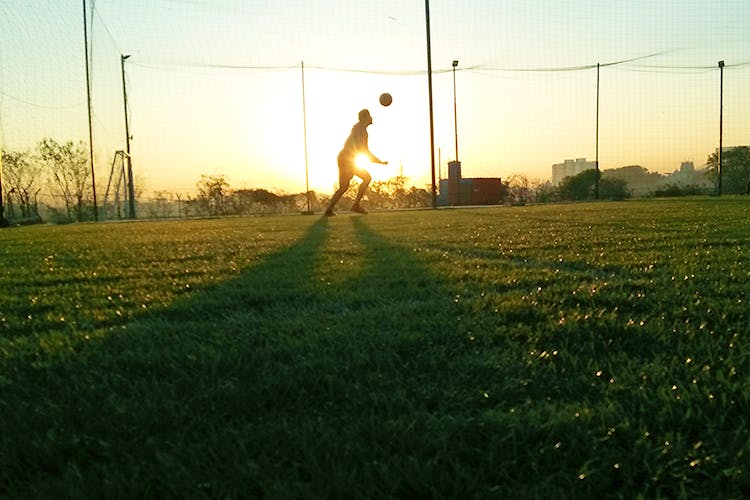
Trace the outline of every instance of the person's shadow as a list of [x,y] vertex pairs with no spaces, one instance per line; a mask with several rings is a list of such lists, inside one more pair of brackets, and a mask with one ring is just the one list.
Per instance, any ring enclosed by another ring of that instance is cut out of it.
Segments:
[[[444,279],[431,273],[408,252],[382,238],[357,218],[332,222],[321,217],[297,243],[274,254],[231,281],[193,293],[164,310],[146,313],[76,352],[59,356],[34,368],[6,365],[0,414],[6,429],[0,471],[0,491],[24,493],[24,484],[53,495],[74,482],[83,496],[108,493],[106,484],[117,484],[118,494],[169,496],[197,489],[209,495],[270,495],[288,479],[287,492],[354,492],[363,474],[381,476],[390,461],[428,460],[434,445],[418,446],[430,438],[417,432],[430,424],[430,411],[459,404],[449,380],[470,376],[453,368],[465,341],[455,335],[453,294]],[[343,252],[360,262],[357,270],[340,276],[331,275],[330,261]],[[341,230],[350,233],[330,249],[331,233]],[[347,240],[364,247],[361,256],[346,252]],[[92,477],[91,481],[72,480],[77,476]]]

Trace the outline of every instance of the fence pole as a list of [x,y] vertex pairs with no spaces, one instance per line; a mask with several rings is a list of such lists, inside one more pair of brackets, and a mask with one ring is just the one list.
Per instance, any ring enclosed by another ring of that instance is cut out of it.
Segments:
[[89,146],[92,181],[94,220],[98,222],[98,213],[95,176],[95,169],[93,147],[92,111],[91,108],[91,90],[90,77],[89,60],[88,37],[87,19],[86,10],[86,4],[87,0],[82,0],[83,8],[84,39],[85,59],[86,81],[88,118],[89,136]]
[[436,190],[435,167],[435,152],[434,129],[433,95],[432,72],[431,41],[430,15],[429,0],[425,0],[426,24],[426,37],[427,59],[428,87],[429,111],[430,137],[431,171],[431,180],[432,208],[436,209]]
[[2,187],[2,147],[0,144],[0,227],[5,227],[8,225],[8,221],[5,219],[4,214],[3,190]]
[[723,76],[724,62],[722,59],[718,64],[720,71],[720,106],[719,129],[719,145],[717,163],[718,161],[718,195],[722,196],[722,160],[723,138]]
[[600,63],[597,63],[597,76],[596,99],[596,130],[595,163],[596,172],[595,179],[595,199],[599,200],[599,180],[600,176],[599,159],[599,113],[600,91]]

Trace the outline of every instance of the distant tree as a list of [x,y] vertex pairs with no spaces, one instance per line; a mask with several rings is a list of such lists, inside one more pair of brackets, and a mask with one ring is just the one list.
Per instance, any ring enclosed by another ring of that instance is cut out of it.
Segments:
[[276,194],[265,189],[255,189],[251,191],[253,195],[253,200],[257,203],[270,207],[282,202],[282,197]]
[[601,183],[612,180],[620,180],[626,182],[626,187],[630,194],[637,196],[646,196],[651,194],[659,186],[664,182],[665,176],[657,172],[650,172],[645,168],[639,165],[630,165],[618,168],[604,170],[601,172],[600,185],[600,196],[601,194]]
[[[194,199],[188,198],[180,204],[183,215],[193,214],[218,215],[268,213],[288,213],[292,211],[307,210],[308,198],[306,193],[288,194],[282,191],[274,192],[262,188],[250,189],[245,188],[233,190],[223,175],[208,176],[204,174],[196,185],[198,194]],[[367,193],[368,207],[372,209],[412,208],[431,206],[431,195],[427,190],[408,185],[408,176],[398,175],[384,181],[373,182]],[[342,198],[345,207],[352,202],[361,182],[357,179],[353,179],[349,188]],[[310,192],[310,209],[319,211],[328,201],[324,195],[320,197],[314,192]],[[160,210],[160,204],[152,202],[146,209],[152,217]]]
[[233,192],[232,200],[234,208],[234,212],[238,214],[248,214],[253,213],[255,202],[254,191],[250,189],[238,189]]
[[677,197],[695,195],[703,195],[707,194],[705,188],[700,186],[694,185],[668,184],[654,191],[654,196],[659,197]]
[[573,201],[578,201],[591,200],[596,198],[596,186],[597,178],[599,178],[599,199],[625,199],[630,197],[630,193],[627,181],[620,178],[611,178],[601,179],[601,173],[593,169],[589,169],[577,175],[564,179],[558,189],[558,192],[561,199]]
[[387,209],[404,207],[407,202],[407,190],[406,185],[409,177],[400,174],[383,181],[375,181],[371,184],[367,194],[368,200],[372,208],[378,208]]
[[227,194],[228,194],[229,184],[224,175],[220,174],[216,175],[202,175],[196,186],[198,193],[196,201],[198,206],[208,215],[222,215],[227,213],[225,205]]
[[405,195],[405,203],[404,208],[422,208],[431,206],[432,202],[432,198],[431,194],[427,189],[414,186],[411,186]]
[[[722,152],[722,192],[726,194],[732,194],[747,193],[750,189],[750,148],[744,146],[727,150]],[[709,169],[708,175],[718,187],[718,153],[714,152],[708,158],[707,165]]]
[[596,186],[597,176],[599,179],[599,199],[624,199],[630,197],[627,182],[623,179],[615,178],[601,179],[601,173],[594,169],[589,169],[574,176],[565,178],[558,188],[561,199],[573,201],[577,201],[592,200],[596,198]]
[[164,218],[172,216],[174,202],[173,202],[171,193],[164,190],[158,190],[153,193],[153,197],[149,202],[141,204],[148,216],[152,218]]
[[523,174],[512,174],[507,179],[504,185],[505,194],[508,200],[513,204],[522,204],[537,202],[537,196],[541,191],[545,183],[538,179],[533,179]]
[[48,171],[50,187],[64,202],[67,219],[81,221],[90,219],[93,214],[93,191],[91,183],[91,171],[88,158],[88,149],[81,140],[77,144],[70,141],[62,145],[50,138],[44,138],[37,146],[39,158]]
[[573,176],[566,177],[561,183],[559,187],[559,192],[562,199],[573,201],[589,200],[595,198],[595,191],[597,176],[601,174],[594,169],[590,169]]
[[534,194],[535,201],[538,203],[548,203],[556,201],[559,199],[559,194],[557,188],[548,181],[540,184],[536,186]]
[[599,190],[599,195],[600,199],[617,200],[622,200],[630,197],[630,192],[628,188],[628,183],[623,179],[600,179]]
[[382,209],[407,208],[418,208],[431,206],[431,195],[426,189],[408,185],[409,177],[400,174],[383,181],[373,181],[367,193],[368,204],[371,208]]
[[[34,160],[28,152],[16,152],[3,150],[1,162],[2,166],[3,184],[4,197],[7,201],[8,211],[5,215],[10,218],[19,216],[24,218],[38,216],[38,207],[36,198],[41,188],[37,187],[42,178],[42,166]],[[16,205],[19,213],[15,213]]]
[[259,189],[243,189],[232,191],[231,196],[232,208],[230,213],[243,214],[262,212],[265,213],[284,213],[289,210],[298,210],[297,195],[291,195],[282,193],[278,194],[261,188]]

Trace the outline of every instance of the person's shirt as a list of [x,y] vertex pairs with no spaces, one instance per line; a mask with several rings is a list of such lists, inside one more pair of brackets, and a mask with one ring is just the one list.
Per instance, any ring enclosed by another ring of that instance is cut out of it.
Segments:
[[340,155],[353,159],[359,154],[366,154],[371,161],[376,162],[379,160],[369,151],[367,125],[362,122],[357,122],[352,128],[351,132],[344,145]]

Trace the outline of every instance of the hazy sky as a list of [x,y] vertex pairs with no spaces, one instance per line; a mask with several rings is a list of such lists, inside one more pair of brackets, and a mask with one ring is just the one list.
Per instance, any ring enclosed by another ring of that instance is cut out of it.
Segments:
[[[402,170],[418,186],[430,180],[425,10],[424,1],[196,0],[99,0],[89,2],[94,140],[98,177],[106,182],[114,151],[125,146],[120,54],[132,55],[125,65],[134,168],[145,190],[190,191],[201,174],[226,174],[233,187],[260,187],[298,192],[306,188],[301,61],[305,63],[308,162],[311,188],[330,193],[337,178],[335,158],[361,108],[370,108],[375,122],[370,129],[371,150],[391,164],[370,168],[375,178],[385,179]],[[459,60],[456,81],[459,154],[465,176],[506,176],[517,173],[548,180],[552,164],[571,157],[594,159],[596,148],[596,64],[600,62],[599,156],[602,169],[638,164],[653,171],[672,172],[686,159],[700,166],[718,145],[719,97],[719,60],[724,60],[724,145],[750,144],[750,3],[746,0],[535,0],[487,1],[431,0],[435,141],[442,167],[455,157],[452,60]],[[48,135],[60,140],[87,140],[82,2],[73,0],[0,0],[0,144],[7,149],[26,149]],[[393,106],[381,108],[376,97],[386,90],[394,96]]]

